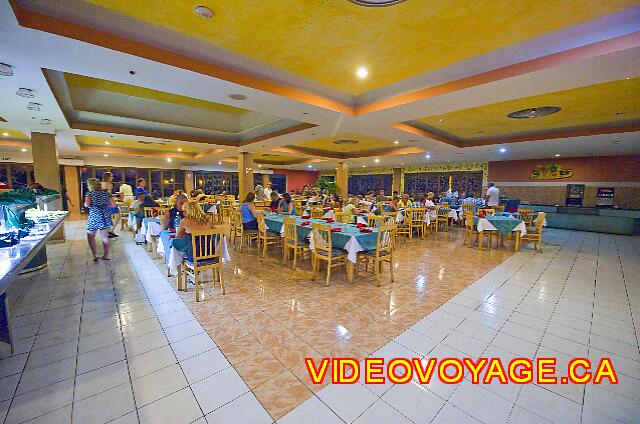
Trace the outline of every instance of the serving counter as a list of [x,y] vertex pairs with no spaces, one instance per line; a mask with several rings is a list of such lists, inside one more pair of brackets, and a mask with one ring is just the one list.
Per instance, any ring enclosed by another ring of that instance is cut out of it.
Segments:
[[539,212],[546,212],[547,227],[551,228],[555,228],[597,232],[624,235],[640,235],[640,210],[577,207],[569,206],[533,205],[519,205]]
[[28,236],[21,238],[19,243],[10,247],[6,247],[0,248],[0,341],[12,345],[9,323],[7,296],[7,289],[14,281],[17,276],[26,271],[32,271],[43,268],[46,264],[47,260],[46,251],[45,247],[47,242],[63,225],[64,220],[68,217],[68,212],[57,212],[57,218],[49,222],[36,224],[31,230]]

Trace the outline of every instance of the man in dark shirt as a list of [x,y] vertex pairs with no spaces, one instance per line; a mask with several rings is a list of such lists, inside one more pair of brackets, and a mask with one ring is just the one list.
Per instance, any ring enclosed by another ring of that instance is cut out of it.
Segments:
[[270,208],[271,211],[274,212],[278,209],[281,200],[277,192],[276,191],[272,191],[270,197],[271,197]]

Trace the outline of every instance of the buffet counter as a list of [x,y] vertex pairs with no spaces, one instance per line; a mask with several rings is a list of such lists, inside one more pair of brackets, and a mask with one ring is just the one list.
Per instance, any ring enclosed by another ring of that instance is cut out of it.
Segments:
[[569,206],[533,205],[520,205],[538,212],[546,212],[547,227],[556,228],[598,232],[604,233],[626,235],[640,235],[640,210],[635,210],[592,208],[585,208]]
[[21,238],[18,244],[8,247],[0,247],[0,342],[11,344],[11,338],[9,326],[8,308],[6,294],[7,289],[19,274],[40,269],[46,266],[47,259],[45,246],[47,242],[63,225],[64,220],[68,217],[68,212],[57,211],[51,221],[37,223],[30,230],[28,235]]

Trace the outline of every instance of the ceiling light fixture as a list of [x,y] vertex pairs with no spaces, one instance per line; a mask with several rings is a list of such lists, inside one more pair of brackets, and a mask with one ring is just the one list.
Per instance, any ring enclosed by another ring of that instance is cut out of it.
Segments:
[[245,100],[247,97],[244,95],[239,93],[236,93],[228,95],[228,97],[234,100],[240,100],[238,101]]
[[545,116],[559,112],[562,108],[555,106],[546,106],[542,107],[537,107],[525,109],[513,112],[508,114],[507,117],[514,119],[525,119],[536,118],[540,117]]
[[431,157],[431,156],[428,152],[425,156],[426,159],[430,159]]
[[179,152],[182,152],[183,149],[181,148],[177,148],[178,153]]
[[368,72],[367,68],[363,67],[359,67],[356,72],[356,76],[357,74],[358,78],[363,79],[367,77],[368,76]]
[[613,144],[619,144],[622,142],[619,140],[614,140],[610,142]]
[[194,12],[199,16],[205,19],[211,19],[214,15],[214,14],[213,10],[206,6],[200,5],[194,7]]
[[375,158],[374,161],[375,163],[379,163],[380,161],[380,159],[379,158]]
[[504,153],[508,150],[505,148],[500,148],[499,151],[500,153]]
[[351,145],[358,144],[358,141],[356,140],[352,140],[345,139],[341,140],[337,140],[333,141],[334,144],[341,145]]
[[258,168],[261,168],[263,166],[260,164],[258,164]]
[[24,88],[20,88],[16,91],[16,95],[26,98],[34,98],[35,96],[34,92],[32,89]]
[[33,102],[29,102],[27,106],[27,110],[36,111],[41,111],[40,106],[42,106],[42,104]]
[[307,165],[308,168],[312,168],[314,166],[311,165]]
[[25,148],[22,148],[21,150],[22,152],[26,152],[29,151]]
[[395,139],[394,144],[398,145],[396,144],[399,144],[399,142],[400,141],[396,140]]
[[553,156],[557,157],[560,157],[560,154],[556,154]]
[[218,165],[222,165],[222,162],[220,161],[218,161]]
[[110,142],[105,140],[104,144],[106,145],[110,145]]
[[348,0],[357,5],[369,7],[383,7],[395,5],[401,3],[406,0]]
[[362,165],[362,168],[366,168],[366,165]]
[[52,122],[51,119],[45,118],[44,118],[39,121],[40,126],[41,125],[48,125]]
[[167,162],[172,162],[172,158],[169,157],[167,158],[166,159]]
[[103,154],[103,157],[108,157],[108,154]]
[[0,76],[5,76],[9,77],[14,75],[13,70],[11,66],[7,64],[3,63],[0,63]]
[[9,133],[7,132],[3,132],[2,135],[4,137],[8,137],[9,135]]

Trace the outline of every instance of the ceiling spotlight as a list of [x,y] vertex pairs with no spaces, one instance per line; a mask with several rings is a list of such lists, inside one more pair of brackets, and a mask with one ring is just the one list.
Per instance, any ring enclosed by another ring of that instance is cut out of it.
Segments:
[[21,150],[22,152],[26,152],[29,151],[25,148],[22,148]]
[[317,169],[315,168],[313,168],[313,171],[317,171]]
[[228,95],[228,97],[234,100],[245,100],[247,97],[244,95],[239,93],[236,93]]
[[553,156],[557,157],[560,157],[560,154],[556,154]]
[[181,148],[177,148],[178,153],[179,152],[182,152],[183,149]]
[[396,140],[395,139],[394,144],[398,145],[396,144],[399,144],[399,142],[400,141]]
[[507,117],[515,119],[525,119],[536,118],[552,114],[559,112],[562,108],[555,106],[545,106],[543,107],[537,107],[525,109],[513,112],[508,114]]
[[500,148],[499,151],[500,153],[504,153],[508,150],[505,148]]
[[428,152],[425,156],[426,159],[430,159],[431,157],[431,156]]
[[28,98],[34,98],[35,96],[34,92],[32,89],[24,88],[19,88],[16,92],[17,95],[21,97]]
[[14,75],[13,70],[11,66],[7,64],[3,63],[0,63],[0,76],[5,76],[9,77]]
[[362,79],[367,77],[368,75],[368,70],[364,67],[359,67],[356,72],[356,74],[358,77]]
[[308,168],[312,168],[314,166],[311,165],[307,165]]
[[167,158],[166,159],[167,162],[172,162],[172,158],[169,157]]
[[441,118],[440,117],[439,122],[443,123],[444,121],[445,120]]
[[362,165],[362,168],[366,168],[366,165]]
[[29,102],[27,106],[27,110],[36,111],[41,111],[40,106],[42,106],[43,105],[39,103]]
[[103,157],[108,157],[108,154],[103,154]]
[[9,133],[7,132],[3,132],[2,135],[4,137],[8,137],[9,135]]
[[110,142],[109,141],[105,141],[104,144],[106,145],[110,145]]
[[51,123],[52,122],[51,119],[45,118],[44,118],[39,121],[40,126],[41,125],[47,125]]
[[214,11],[209,8],[205,6],[199,5],[200,6],[195,6],[194,11],[197,15],[201,17],[207,19],[211,19],[214,15]]
[[379,163],[380,161],[380,159],[379,158],[375,158],[374,161],[375,163]]
[[220,161],[218,161],[218,165],[222,165],[222,162]]
[[258,168],[261,168],[262,165],[260,164],[258,164]]

